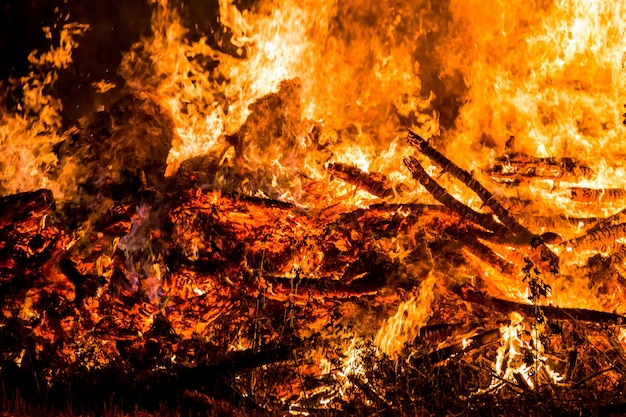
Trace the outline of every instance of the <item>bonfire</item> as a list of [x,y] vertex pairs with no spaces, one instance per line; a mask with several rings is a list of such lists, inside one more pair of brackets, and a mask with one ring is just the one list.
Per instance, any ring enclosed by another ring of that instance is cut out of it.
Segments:
[[626,378],[626,203],[623,113],[625,5],[571,0],[540,2],[396,2],[260,1],[246,6],[222,0],[212,13],[219,31],[202,31],[197,3],[150,1],[151,29],[121,54],[116,77],[93,80],[94,104],[77,118],[68,117],[59,80],[73,67],[73,55],[91,26],[72,14],[41,30],[51,40],[50,50],[34,50],[28,57],[30,71],[3,80],[0,135],[0,376],[4,409],[25,413],[33,407],[67,413],[141,412],[158,414],[261,415],[583,415],[623,413]]

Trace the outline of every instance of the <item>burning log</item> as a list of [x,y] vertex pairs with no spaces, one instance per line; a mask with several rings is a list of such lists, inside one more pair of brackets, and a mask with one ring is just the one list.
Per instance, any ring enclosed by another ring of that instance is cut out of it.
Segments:
[[51,223],[48,219],[54,214],[55,206],[51,193],[47,189],[0,198],[0,282],[10,282],[17,277],[41,273],[39,271],[50,258],[64,237],[64,231]]
[[198,366],[185,371],[183,379],[187,387],[192,388],[198,388],[216,381],[229,375],[234,375],[247,369],[251,369],[280,362],[285,362],[291,359],[294,350],[298,348],[298,343],[294,342],[293,344],[273,347],[266,347],[261,350],[255,349],[250,349],[231,353],[217,363],[209,365]]
[[487,214],[478,212],[465,205],[451,195],[433,179],[429,176],[419,162],[415,158],[411,157],[404,161],[406,165],[412,173],[415,179],[421,183],[437,201],[441,202],[447,208],[461,216],[483,227],[488,230],[494,230],[499,231],[504,230],[502,226],[494,220],[492,216]]
[[621,276],[624,277],[626,273],[625,265],[626,257],[626,245],[619,245],[613,252],[610,257],[610,263]]
[[588,217],[572,217],[563,215],[543,216],[532,215],[525,213],[516,213],[516,217],[529,229],[547,230],[554,235],[554,239],[544,239],[548,244],[557,243],[562,238],[555,231],[575,231],[581,228],[589,228],[598,222],[598,218]]
[[581,187],[570,187],[571,199],[578,202],[585,202],[589,203],[594,202],[606,202],[620,200],[626,198],[626,190],[615,188],[596,189]]
[[367,173],[360,170],[359,168],[339,163],[329,163],[326,167],[332,174],[347,182],[365,190],[371,194],[384,199],[393,198],[397,192],[401,193],[404,187],[399,184],[397,191],[394,188],[383,174],[377,173]]
[[527,182],[533,179],[552,180],[574,182],[589,178],[593,175],[593,171],[585,164],[573,158],[540,158],[516,152],[511,152],[503,156],[496,158],[496,162],[488,172],[495,181],[508,184],[518,184]]
[[54,200],[50,191],[46,190],[39,190],[39,191],[16,194],[0,198],[0,225],[6,227],[11,224],[20,223],[25,222],[26,219],[33,218],[40,219],[44,216],[50,215],[54,210]]
[[594,232],[604,228],[617,225],[626,222],[626,209],[623,209],[618,212],[604,219],[598,221],[594,224],[592,226],[588,231],[588,233]]
[[548,305],[539,306],[535,304],[528,304],[495,298],[486,294],[467,287],[458,287],[453,289],[453,292],[460,296],[463,300],[484,306],[484,307],[498,311],[505,314],[516,311],[521,313],[525,316],[533,317],[538,314],[543,314],[546,318],[554,320],[575,320],[579,321],[620,325],[625,322],[626,317],[617,314],[599,311],[577,308],[567,308]]
[[382,265],[376,265],[377,259],[372,263],[363,263],[374,268],[368,268],[366,275],[365,270],[357,274],[358,278],[354,279],[350,282],[346,283],[333,279],[320,279],[302,278],[298,276],[292,278],[265,276],[263,277],[273,290],[278,290],[277,294],[265,294],[269,298],[273,298],[285,301],[285,294],[291,294],[305,298],[314,297],[320,297],[324,299],[338,299],[352,297],[363,297],[367,295],[374,295],[385,288],[386,282],[384,279],[385,268],[384,261]]
[[458,236],[459,239],[467,250],[482,261],[494,268],[502,274],[508,276],[514,276],[516,265],[508,260],[499,255],[486,245],[482,243],[476,238],[468,236]]
[[[188,194],[176,203],[170,215],[173,228],[174,250],[180,255],[180,259],[198,271],[208,271],[226,268],[240,269],[242,262],[257,271],[262,275],[315,277],[338,280],[345,283],[376,269],[376,265],[383,265],[391,262],[387,256],[375,249],[376,241],[366,227],[362,234],[355,225],[325,222],[328,220],[312,218],[286,203],[277,203],[243,197],[233,198],[215,192]],[[363,263],[367,268],[357,268],[361,254],[376,253],[369,261]]]
[[471,190],[476,193],[486,206],[490,208],[499,221],[503,223],[510,231],[530,242],[534,237],[528,230],[518,223],[516,219],[496,200],[494,196],[468,173],[455,164],[428,144],[428,142],[413,132],[409,131],[408,139],[409,143],[415,146],[426,156],[439,165],[442,169],[461,181]]
[[497,341],[500,339],[500,329],[493,329],[478,334],[468,338],[463,341],[451,345],[434,351],[426,355],[412,359],[412,364],[418,366],[424,363],[437,364],[451,358],[456,355],[463,354],[470,351],[481,348]]
[[598,228],[594,228],[594,230],[584,235],[571,239],[560,244],[561,247],[582,250],[587,250],[591,249],[598,250],[614,245],[616,240],[621,238],[626,237],[626,223],[617,224],[617,225]]
[[[425,140],[414,133],[409,131],[408,139],[409,143],[415,146],[425,155],[434,161],[444,170],[462,182],[471,190],[479,196],[483,202],[512,234],[517,236],[527,247],[528,259],[536,266],[535,270],[529,267],[529,271],[536,271],[532,277],[525,271],[529,283],[538,283],[538,287],[542,287],[541,280],[538,276],[540,272],[551,274],[555,274],[559,272],[560,262],[558,256],[549,248],[541,237],[535,235],[517,221],[495,198],[492,194],[469,174],[429,145]],[[415,158],[411,157],[404,160],[416,179],[422,183],[436,198],[440,198],[451,203],[444,190],[430,178]],[[455,208],[475,217],[474,211],[466,207],[462,209],[463,204],[453,199]],[[495,232],[502,233],[502,227],[496,226],[488,229]],[[542,294],[534,294],[536,298]]]

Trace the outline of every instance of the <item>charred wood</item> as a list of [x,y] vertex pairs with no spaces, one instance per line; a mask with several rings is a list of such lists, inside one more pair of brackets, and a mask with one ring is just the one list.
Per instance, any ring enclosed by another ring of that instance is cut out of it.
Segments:
[[57,244],[64,236],[64,231],[56,225],[52,219],[54,213],[55,205],[51,192],[47,190],[34,191],[0,198],[0,283],[9,281],[18,276],[37,274],[39,268],[43,267],[44,263],[50,259],[51,255],[56,249]]
[[572,201],[585,202],[607,202],[619,200],[626,198],[626,189],[610,188],[598,189],[579,187],[570,187],[571,197]]
[[298,295],[305,298],[313,296],[318,297],[322,297],[328,299],[354,297],[362,297],[368,295],[374,295],[383,289],[387,283],[386,278],[384,265],[369,264],[368,270],[366,274],[362,272],[358,274],[359,278],[355,279],[348,283],[330,278],[323,278],[315,279],[295,277],[291,278],[264,276],[263,278],[271,285],[273,290],[278,290],[281,295],[275,294],[266,294],[268,298],[284,299],[286,294]]
[[574,384],[574,387],[577,388],[583,385],[589,381],[603,374],[616,370],[616,366],[610,366],[610,367],[602,369],[578,381]]
[[406,166],[411,172],[414,178],[421,183],[432,196],[446,207],[460,216],[483,227],[488,230],[495,231],[504,231],[503,225],[495,221],[491,215],[478,212],[465,205],[461,202],[452,196],[431,177],[427,173],[418,161],[414,157],[410,157],[404,160]]
[[495,181],[510,184],[517,184],[535,179],[566,181],[578,181],[588,178],[593,175],[593,171],[585,164],[573,158],[540,158],[521,153],[512,152],[496,159],[496,162],[488,172]]
[[66,257],[62,257],[58,264],[60,272],[64,274],[74,286],[75,290],[74,300],[78,308],[82,307],[83,300],[87,297],[92,297],[96,295],[97,290],[103,286],[106,282],[103,278],[93,274],[81,274],[76,267],[76,264],[70,259]]
[[484,347],[499,340],[501,338],[499,329],[492,329],[466,339],[464,342],[460,342],[434,351],[426,355],[410,359],[413,365],[418,366],[425,363],[428,364],[436,364],[451,358],[456,355],[461,354]]
[[424,326],[420,328],[418,340],[432,346],[436,346],[445,341],[449,337],[463,330],[464,327],[462,323],[441,323],[437,324],[433,324]]
[[606,227],[596,228],[591,232],[573,239],[563,242],[559,246],[563,248],[568,248],[582,250],[602,250],[608,247],[614,246],[616,240],[621,238],[626,237],[626,223],[624,223]]
[[506,314],[512,312],[517,311],[526,316],[534,316],[541,312],[547,319],[564,320],[576,320],[588,322],[611,324],[621,324],[625,322],[626,317],[617,314],[580,308],[566,308],[549,305],[541,306],[534,304],[529,304],[496,298],[472,289],[468,287],[457,287],[452,290],[465,301],[477,304]]
[[467,250],[472,254],[504,275],[511,276],[515,274],[516,266],[495,252],[488,246],[481,242],[477,239],[469,235],[461,235],[457,237],[463,244],[465,249]]
[[248,369],[256,368],[270,364],[288,361],[291,357],[292,351],[298,347],[296,343],[292,345],[287,345],[271,347],[266,347],[259,349],[249,349],[230,353],[216,364],[196,366],[184,373],[184,380],[187,387],[193,388],[207,384],[228,376],[233,376],[238,373]]
[[329,163],[325,168],[337,177],[350,184],[363,189],[373,195],[385,199],[394,197],[397,192],[401,192],[404,187],[401,184],[396,191],[385,175],[378,173],[371,173],[365,172],[354,166],[340,163]]
[[523,375],[519,372],[514,372],[513,375],[519,387],[524,391],[529,391],[530,387],[527,381]]
[[576,368],[577,361],[578,357],[578,351],[577,349],[573,349],[569,351],[568,355],[568,359],[565,376],[564,375],[564,380],[567,382],[571,381],[573,373]]
[[0,198],[0,226],[6,227],[13,223],[25,222],[29,218],[37,217],[38,218],[51,214],[55,208],[55,203],[51,191],[43,189],[38,191],[21,193]]
[[392,210],[369,213],[365,211],[352,215],[321,217],[313,215],[286,203],[247,198],[232,198],[217,192],[194,192],[181,195],[169,213],[169,219],[173,226],[172,253],[178,263],[198,272],[205,273],[228,270],[243,272],[249,268],[263,276],[300,276],[312,279],[339,280],[345,284],[373,274],[385,275],[393,263],[388,256],[378,248],[379,239],[395,236],[413,225],[400,213]]

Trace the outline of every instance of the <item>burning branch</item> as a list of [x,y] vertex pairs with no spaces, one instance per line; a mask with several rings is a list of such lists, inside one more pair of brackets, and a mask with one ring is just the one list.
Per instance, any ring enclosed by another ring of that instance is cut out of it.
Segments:
[[508,212],[495,198],[492,194],[477,181],[473,178],[471,174],[459,167],[442,154],[429,145],[428,142],[413,132],[409,130],[408,142],[419,149],[423,154],[432,160],[446,172],[459,180],[477,195],[483,202],[485,206],[489,207],[497,218],[513,233],[525,239],[530,242],[536,237],[524,227],[512,216]]
[[537,309],[540,308],[543,315],[550,320],[575,320],[579,321],[610,324],[614,324],[618,325],[625,322],[626,317],[617,314],[593,310],[578,308],[566,308],[548,305],[538,306],[534,304],[527,304],[506,300],[496,298],[482,292],[476,291],[469,287],[457,287],[452,290],[464,300],[472,303],[479,304],[489,309],[495,310],[505,314],[517,311],[525,316],[532,317],[537,314]]
[[572,158],[540,158],[516,152],[512,152],[496,159],[496,163],[488,172],[495,181],[510,184],[517,184],[534,179],[547,179],[561,181],[569,181],[573,182],[588,178],[594,173],[591,169],[583,163]]
[[597,189],[581,187],[570,187],[571,199],[574,201],[591,203],[592,202],[606,202],[620,200],[626,198],[626,190],[615,188],[611,188]]
[[397,192],[402,192],[402,186],[397,190],[391,185],[385,175],[378,173],[367,173],[356,167],[340,163],[329,163],[325,168],[334,175],[350,184],[363,189],[375,196],[385,199],[394,197]]
[[[528,257],[544,273],[556,274],[559,270],[559,258],[545,243],[541,237],[533,234],[516,220],[495,198],[489,191],[473,178],[471,174],[459,167],[428,144],[428,142],[415,133],[409,131],[408,142],[416,147],[426,156],[435,162],[444,170],[462,182],[479,197],[505,227],[511,233],[521,240],[528,247]],[[409,157],[404,162],[417,180],[437,199],[452,204],[456,212],[472,215],[467,218],[472,221],[482,216],[453,198],[450,202],[450,195],[430,177],[415,158]],[[485,222],[483,219],[483,224],[476,222],[497,234],[502,233],[502,226],[492,220]]]
[[474,237],[465,235],[457,237],[468,251],[477,257],[482,261],[494,268],[503,275],[510,276],[514,276],[516,269],[516,265],[495,252],[488,246],[484,244]]
[[597,228],[586,234],[561,243],[559,246],[562,248],[576,249],[581,250],[587,250],[591,249],[596,250],[600,250],[609,246],[614,245],[616,240],[621,238],[626,237],[626,223],[623,223],[612,226],[608,226]]
[[491,215],[478,212],[467,206],[452,196],[430,176],[427,173],[418,161],[413,157],[408,157],[404,162],[407,167],[412,173],[414,178],[422,184],[436,200],[440,202],[446,207],[460,216],[474,223],[483,227],[488,230],[492,230],[500,231],[504,230],[501,224],[495,222]]
[[414,358],[411,361],[413,365],[418,366],[424,363],[437,364],[459,354],[463,354],[467,352],[487,346],[500,340],[500,333],[499,329],[493,329],[478,334],[446,347],[434,351],[426,355]]

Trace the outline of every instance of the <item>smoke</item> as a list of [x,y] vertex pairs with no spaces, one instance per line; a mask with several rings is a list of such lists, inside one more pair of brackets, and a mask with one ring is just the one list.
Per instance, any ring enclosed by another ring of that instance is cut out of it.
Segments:
[[159,241],[158,234],[162,227],[161,220],[163,208],[154,208],[152,204],[144,202],[140,204],[133,219],[130,232],[120,239],[117,247],[124,252],[125,258],[126,270],[130,272],[129,283],[129,290],[133,292],[140,290],[155,304],[166,294],[161,285],[167,270],[164,260],[165,252]]

